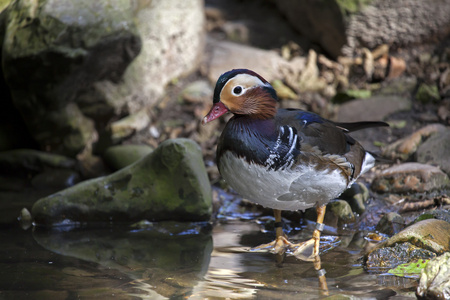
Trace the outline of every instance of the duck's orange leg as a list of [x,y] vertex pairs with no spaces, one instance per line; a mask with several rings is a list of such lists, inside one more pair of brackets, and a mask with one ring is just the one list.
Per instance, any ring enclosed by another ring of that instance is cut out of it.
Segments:
[[[325,214],[326,209],[326,205],[321,205],[316,208],[317,215],[316,226],[311,239],[304,242],[298,244],[292,245],[293,249],[295,246],[295,250],[293,255],[305,260],[312,260],[319,255],[320,241],[320,237],[324,227],[323,222]],[[311,246],[313,246],[312,254],[306,254]]]
[[292,245],[287,239],[283,231],[282,226],[281,210],[278,210],[274,209],[276,239],[273,241],[269,243],[260,245],[251,249],[253,251],[269,251],[276,254],[283,254],[286,250],[288,248]]

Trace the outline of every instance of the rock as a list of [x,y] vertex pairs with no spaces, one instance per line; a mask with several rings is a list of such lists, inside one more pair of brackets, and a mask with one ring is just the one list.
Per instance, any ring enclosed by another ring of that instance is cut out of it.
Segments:
[[[343,15],[337,1],[320,2],[308,0],[306,1],[298,1],[280,0],[275,2],[278,7],[295,29],[312,41],[322,46],[332,57],[336,57],[340,55],[342,46],[346,43],[345,28],[345,24]],[[298,16],[302,16],[300,19]]]
[[139,1],[134,9],[136,26],[140,34],[142,42],[142,50],[138,57],[132,62],[123,75],[123,81],[119,83],[103,81],[96,87],[104,96],[108,102],[119,103],[126,106],[126,111],[132,114],[139,112],[142,108],[154,106],[164,93],[166,85],[176,78],[190,73],[197,67],[204,52],[205,35],[204,30],[205,17],[204,12],[204,4],[202,0],[183,1],[173,0],[153,0],[151,1]]
[[433,252],[439,255],[450,250],[450,223],[441,220],[433,219],[429,219],[412,224],[397,234],[380,244],[378,248],[387,247],[391,247],[396,244],[406,242],[408,242],[416,246]]
[[424,212],[415,219],[414,222],[417,222],[428,219],[436,219],[445,221],[449,223],[450,223],[450,210],[446,209],[434,209],[432,210],[431,210]]
[[343,224],[350,223],[355,221],[355,217],[352,211],[350,206],[346,201],[340,200],[336,200],[331,202],[327,205],[327,211],[333,213],[338,219],[338,225]]
[[51,170],[46,170],[34,176],[31,181],[32,186],[38,189],[49,188],[66,188],[72,186],[81,181],[80,174],[74,170],[64,169],[53,169]]
[[415,246],[408,242],[402,242],[404,243],[399,243],[390,247],[386,247],[378,248],[372,251],[366,258],[365,265],[368,270],[381,271],[386,271],[397,266],[401,264],[408,263],[414,260],[434,258],[436,255],[431,251],[423,249],[419,247]]
[[370,121],[378,121],[386,119],[391,114],[396,112],[410,110],[411,108],[411,102],[407,97],[393,96],[374,96],[369,98],[350,101],[345,103],[340,106],[337,118],[338,122],[347,122]]
[[27,208],[23,208],[20,213],[18,220],[19,221],[22,228],[22,229],[27,230],[32,224],[32,218],[31,214],[28,210]]
[[108,166],[114,170],[118,170],[130,165],[148,154],[153,151],[153,148],[147,145],[116,145],[118,146],[113,146],[107,149],[104,154],[103,157]]
[[148,114],[145,110],[141,110],[141,111],[134,114],[128,116],[115,122],[111,123],[111,138],[113,143],[117,143],[124,139],[141,130],[145,128],[149,125],[150,121]]
[[296,93],[282,82],[281,80],[275,80],[271,82],[271,84],[274,88],[276,90],[277,96],[280,99],[296,99],[297,97]]
[[390,236],[396,234],[405,228],[405,222],[403,218],[397,213],[393,212],[389,212],[384,215],[383,216],[378,223],[375,228],[378,232],[386,234]]
[[361,214],[366,210],[365,208],[365,204],[367,201],[369,197],[369,191],[366,186],[362,183],[358,182],[355,182],[346,190],[339,196],[340,199],[344,199],[345,200],[350,204],[352,211],[356,212],[357,214]]
[[[346,224],[351,223],[355,221],[355,217],[348,202],[341,200],[333,200],[327,204],[326,212],[324,220],[324,224],[335,228],[340,227]],[[305,211],[305,218],[309,220],[316,221],[317,217],[316,208],[310,208]]]
[[[397,1],[383,0],[367,1],[361,4],[361,1],[350,1],[355,4],[358,9],[349,15],[346,28],[347,42],[342,51],[345,55],[350,56],[361,47],[372,49],[382,44],[388,44],[392,47],[397,48],[404,48],[410,45],[426,43],[432,37],[439,38],[446,35],[446,31],[450,25],[448,15],[450,15],[450,3],[446,1],[440,1],[428,0],[424,1],[408,0]],[[337,1],[339,3],[344,3],[349,1]]]
[[383,85],[376,93],[376,95],[392,96],[393,95],[408,97],[414,92],[417,86],[417,77],[412,77],[400,76],[402,77],[392,80],[390,80],[387,85]]
[[416,291],[416,296],[420,299],[446,299],[450,298],[450,254],[448,252],[429,261],[427,265],[422,272],[420,279],[419,284]]
[[[438,109],[438,113],[437,113],[440,119],[444,124],[449,125],[450,125],[450,94],[447,99],[442,100]],[[449,86],[449,95],[450,93],[450,84]],[[449,77],[450,79],[450,74]]]
[[429,164],[437,166],[449,175],[450,175],[450,128],[445,128],[444,126],[444,130],[437,131],[438,134],[435,134],[430,137],[417,148],[416,156],[418,162],[423,163]]
[[294,73],[298,75],[305,66],[307,60],[303,57],[298,57],[289,62],[274,51],[269,51],[225,41],[212,40],[208,42],[207,48],[211,48],[211,54],[206,58],[205,66],[208,79],[212,82],[216,82],[222,73],[232,69],[240,68],[244,68],[252,70],[264,77],[267,81],[271,82],[277,79],[284,79],[282,74]]
[[108,79],[115,81],[119,80],[125,69],[139,52],[141,44],[133,18],[130,3],[116,0],[93,1],[57,1],[53,0],[27,1],[14,1],[7,9],[6,25],[2,59],[4,76],[10,88],[14,105],[21,113],[31,134],[42,147],[58,153],[74,156],[82,150],[95,137],[94,122],[82,112],[82,108],[89,105],[79,103],[81,94],[92,89],[92,82]]
[[352,56],[355,52],[363,47],[373,49],[382,44],[388,44],[397,48],[422,43],[428,41],[430,36],[438,38],[446,35],[450,22],[447,17],[450,13],[450,4],[445,1],[434,1],[430,0],[424,1],[406,0],[393,2],[388,0],[354,1],[316,1],[312,0],[300,1],[280,0],[275,2],[279,9],[283,13],[294,28],[313,42],[318,44],[331,56],[335,58],[343,53],[347,56]]
[[406,228],[384,242],[377,244],[365,257],[366,265],[369,269],[386,268],[392,268],[400,264],[409,262],[415,259],[425,259],[434,257],[450,250],[450,224],[442,220],[430,219],[418,222]]
[[347,102],[351,100],[357,99],[361,99],[370,98],[372,95],[372,91],[368,90],[362,90],[346,89],[348,90],[338,92],[333,98],[331,102],[339,104],[342,103]]
[[438,168],[430,165],[415,163],[406,163],[402,164],[396,165],[384,170],[376,176],[372,183],[371,187],[374,191],[381,192],[403,193],[418,192],[425,192],[446,187],[450,185],[450,180],[448,176]]
[[199,80],[194,82],[187,85],[181,93],[181,97],[185,100],[191,103],[209,103],[213,97],[213,88],[209,82],[205,80]]
[[2,152],[0,152],[0,173],[7,175],[24,175],[31,176],[49,169],[67,169],[72,170],[77,168],[77,164],[75,160],[65,156],[29,149],[19,149]]
[[[397,159],[406,160],[412,156],[416,151],[421,144],[428,138],[434,134],[443,132],[447,129],[444,125],[436,123],[438,124],[431,124],[424,127],[411,134],[408,136],[398,140],[382,149],[382,156],[388,158],[393,159]],[[445,150],[445,144],[440,144],[438,148],[434,148],[433,151],[440,151],[443,147]],[[418,162],[427,163],[422,161]]]
[[85,151],[90,151],[92,145],[97,139],[108,140],[110,132],[104,129],[114,120],[125,115],[133,115],[156,104],[169,80],[192,71],[196,67],[203,49],[204,27],[203,1],[199,0],[180,2],[175,0],[137,1],[105,0],[93,1],[48,0],[31,1],[21,0],[12,2],[6,12],[2,62],[5,78],[10,87],[14,105],[20,112],[31,134],[43,149],[73,157]]
[[430,85],[423,83],[419,86],[419,87],[416,93],[415,98],[419,101],[423,103],[435,102],[441,99],[439,94],[438,87],[436,84]]
[[32,212],[35,223],[39,225],[46,225],[77,224],[87,222],[135,222],[145,219],[152,221],[168,220],[189,221],[203,221],[208,220],[211,214],[211,188],[202,158],[201,150],[195,142],[187,139],[174,139],[163,142],[155,151],[133,164],[108,176],[85,181],[67,189],[39,200],[33,205]]

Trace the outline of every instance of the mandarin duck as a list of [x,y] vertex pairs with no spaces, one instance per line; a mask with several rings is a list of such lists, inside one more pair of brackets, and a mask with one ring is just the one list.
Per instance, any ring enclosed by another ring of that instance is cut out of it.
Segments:
[[[312,255],[308,258],[313,258],[319,255],[320,234],[323,229],[323,221],[327,203],[338,196],[346,189],[363,173],[372,167],[375,161],[374,155],[366,151],[348,132],[374,126],[388,126],[384,122],[336,123],[323,118],[316,114],[298,109],[279,109],[276,91],[262,76],[250,70],[244,69],[234,69],[221,75],[215,85],[212,108],[202,121],[203,125],[229,112],[235,114],[227,123],[219,139],[217,147],[217,164],[220,174],[231,187],[244,198],[274,210],[276,239],[272,242],[255,248],[260,249],[266,248],[275,253],[282,253],[289,249],[296,255],[301,255],[306,247],[312,247]],[[281,210],[303,210],[315,206],[317,211],[317,222],[311,239],[306,242],[295,244],[289,242],[282,231]]]

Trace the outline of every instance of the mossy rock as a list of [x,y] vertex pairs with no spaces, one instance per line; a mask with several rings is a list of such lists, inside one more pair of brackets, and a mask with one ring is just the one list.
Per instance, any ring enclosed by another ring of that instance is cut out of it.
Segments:
[[169,220],[186,221],[202,221],[209,220],[212,211],[211,200],[211,187],[207,175],[199,146],[191,140],[185,139],[174,139],[163,142],[155,151],[133,164],[110,175],[86,181],[37,201],[32,208],[32,214],[37,225],[53,225],[98,222],[135,222],[145,219],[151,221]]

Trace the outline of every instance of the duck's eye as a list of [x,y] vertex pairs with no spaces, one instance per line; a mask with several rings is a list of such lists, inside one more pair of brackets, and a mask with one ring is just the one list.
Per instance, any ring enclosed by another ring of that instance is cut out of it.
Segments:
[[238,86],[234,87],[232,91],[233,95],[238,96],[242,94],[243,90],[242,86]]

